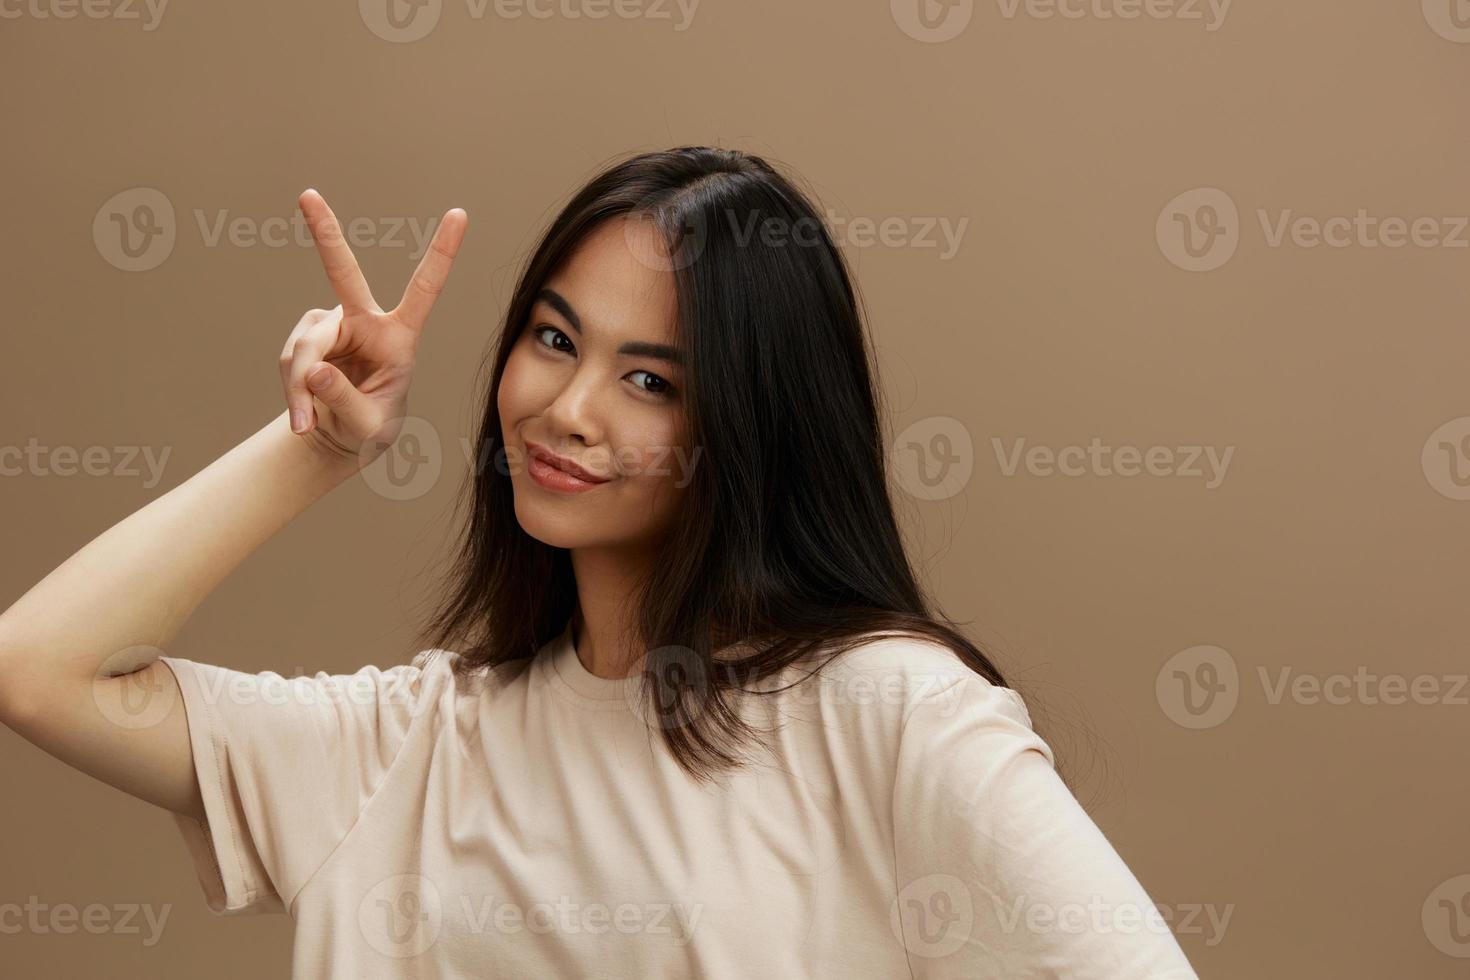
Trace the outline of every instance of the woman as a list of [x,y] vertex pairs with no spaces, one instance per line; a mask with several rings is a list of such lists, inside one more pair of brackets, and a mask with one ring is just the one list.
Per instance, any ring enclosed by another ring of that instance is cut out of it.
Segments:
[[467,227],[463,210],[448,211],[398,307],[385,313],[374,299],[324,200],[312,190],[299,198],[340,306],[305,314],[280,356],[287,411],[190,479],[92,541],[0,616],[0,719],[54,756],[174,813],[214,912],[286,911],[296,920],[295,975],[305,977],[1194,977],[1144,890],[1056,773],[1052,752],[994,665],[928,605],[908,565],[889,499],[870,352],[846,267],[807,197],[757,156],[690,146],[631,158],[599,175],[564,208],[531,257],[509,306],[488,386],[464,544],[427,648],[406,664],[341,676],[249,674],[162,654],[192,610],[247,555],[312,502],[381,454],[400,431],[418,340]]

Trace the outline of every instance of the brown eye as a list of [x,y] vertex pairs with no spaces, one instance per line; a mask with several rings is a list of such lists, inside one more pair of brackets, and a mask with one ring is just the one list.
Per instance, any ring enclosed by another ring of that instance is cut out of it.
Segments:
[[631,373],[644,375],[653,382],[651,387],[638,386],[643,390],[651,394],[663,397],[670,397],[676,390],[666,379],[645,370],[639,370]]
[[573,352],[575,348],[566,334],[555,327],[544,324],[532,328],[539,341],[544,336],[544,332],[549,331],[565,343],[566,347],[557,347],[555,338],[551,344],[540,341],[543,345],[555,350],[566,352]]

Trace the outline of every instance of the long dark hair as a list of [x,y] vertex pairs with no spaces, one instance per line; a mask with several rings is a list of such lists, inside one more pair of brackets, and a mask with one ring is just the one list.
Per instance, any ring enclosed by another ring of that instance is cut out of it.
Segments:
[[598,173],[559,213],[523,268],[503,323],[477,438],[470,511],[447,598],[429,623],[434,647],[458,651],[457,672],[473,672],[529,658],[566,627],[578,604],[569,553],[528,536],[515,517],[496,396],[507,360],[543,283],[597,225],[619,217],[652,220],[667,245],[678,297],[676,339],[685,352],[684,406],[688,437],[703,457],[693,469],[678,517],[643,582],[635,618],[646,651],[641,690],[675,759],[696,780],[740,764],[740,746],[759,733],[737,711],[751,685],[822,651],[836,657],[878,632],[928,638],[954,651],[964,664],[997,686],[1009,686],[990,659],[933,606],[917,582],[901,540],[888,487],[875,364],[849,270],[808,198],[761,157],[723,148],[681,147],[633,156]]

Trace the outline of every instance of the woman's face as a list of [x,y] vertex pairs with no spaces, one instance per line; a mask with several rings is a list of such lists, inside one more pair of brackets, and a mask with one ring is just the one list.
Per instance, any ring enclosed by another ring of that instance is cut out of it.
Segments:
[[[512,346],[497,395],[517,518],[527,533],[553,547],[574,548],[651,545],[668,530],[694,463],[685,441],[682,371],[674,351],[676,303],[672,274],[656,260],[663,250],[650,223],[618,217],[596,227],[545,284]],[[543,450],[569,460],[603,480],[591,483],[573,479],[534,458]]]

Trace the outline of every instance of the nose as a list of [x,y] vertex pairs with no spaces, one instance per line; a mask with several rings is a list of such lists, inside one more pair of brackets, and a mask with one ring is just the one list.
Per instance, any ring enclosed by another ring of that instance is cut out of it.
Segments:
[[594,373],[584,365],[579,365],[544,412],[553,435],[563,446],[578,439],[585,445],[595,445],[602,440],[601,426],[598,422],[598,383]]

